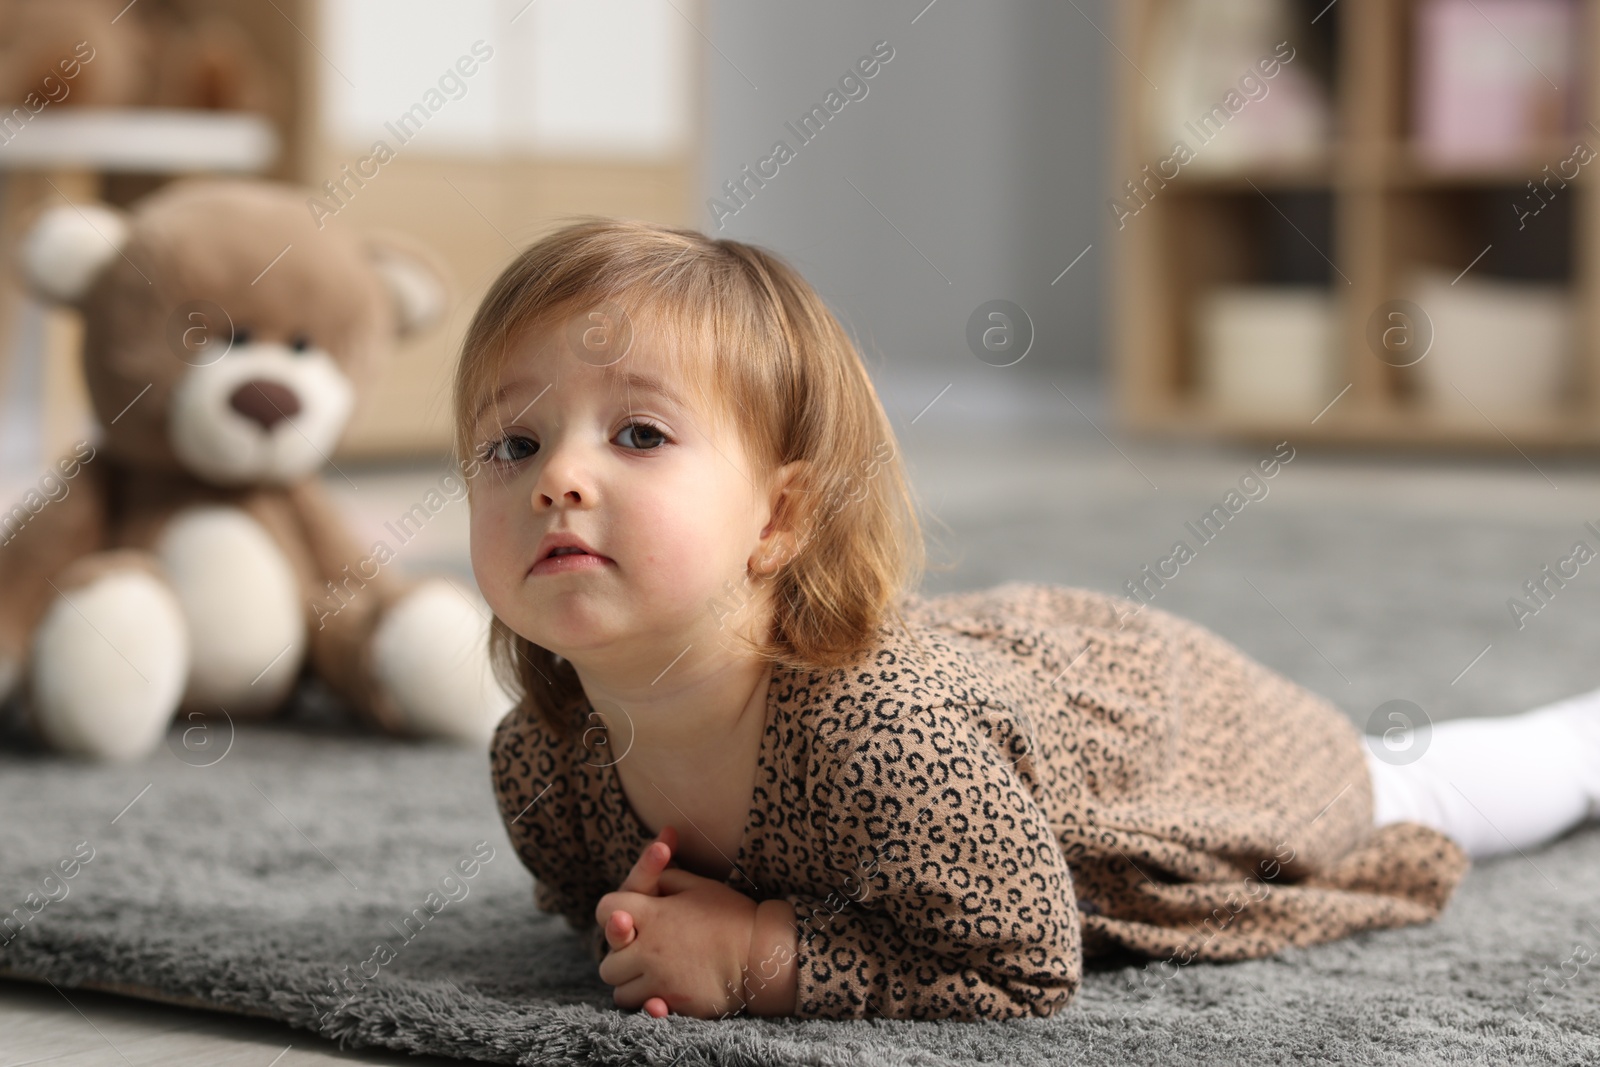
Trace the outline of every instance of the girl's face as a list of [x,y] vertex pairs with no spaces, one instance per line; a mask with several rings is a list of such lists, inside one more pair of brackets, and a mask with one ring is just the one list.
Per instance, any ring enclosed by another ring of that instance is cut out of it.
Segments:
[[582,667],[623,656],[653,676],[691,643],[714,644],[719,614],[711,609],[749,566],[773,552],[771,522],[780,486],[754,466],[731,419],[696,402],[647,335],[637,333],[623,358],[603,368],[578,357],[566,342],[574,331],[564,328],[531,332],[510,348],[499,391],[479,417],[474,436],[480,459],[471,496],[471,552],[474,574],[488,604],[514,632]]

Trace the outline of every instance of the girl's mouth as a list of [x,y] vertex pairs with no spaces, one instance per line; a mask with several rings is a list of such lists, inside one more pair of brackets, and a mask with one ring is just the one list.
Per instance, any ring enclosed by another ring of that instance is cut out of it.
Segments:
[[530,576],[544,576],[577,572],[606,566],[609,562],[606,558],[579,551],[552,555],[537,562],[530,570]]
[[541,576],[577,572],[610,565],[613,561],[590,550],[575,538],[565,535],[549,537],[541,547],[541,553],[528,572],[530,576]]

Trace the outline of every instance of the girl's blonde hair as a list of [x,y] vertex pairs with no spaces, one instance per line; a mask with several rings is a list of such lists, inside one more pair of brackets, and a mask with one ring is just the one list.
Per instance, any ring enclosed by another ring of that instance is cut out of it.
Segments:
[[[684,385],[713,396],[741,434],[751,456],[766,472],[800,461],[780,518],[794,533],[794,553],[770,575],[749,576],[707,607],[721,621],[770,592],[771,631],[756,641],[754,651],[782,667],[823,671],[846,664],[866,648],[920,575],[924,558],[921,531],[891,427],[853,341],[809,284],[781,258],[754,245],[636,221],[587,218],[551,233],[520,254],[493,283],[466,331],[454,384],[455,452],[470,491],[487,442],[474,440],[479,409],[497,388],[509,346],[532,332],[561,326],[595,308],[624,311],[634,330],[647,329],[688,373]],[[572,737],[585,696],[571,664],[513,632],[497,615],[491,625],[490,652],[496,675],[557,737]]]

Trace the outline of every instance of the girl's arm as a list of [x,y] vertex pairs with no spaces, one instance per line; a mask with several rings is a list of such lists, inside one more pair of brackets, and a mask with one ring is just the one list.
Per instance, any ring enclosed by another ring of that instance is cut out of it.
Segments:
[[797,917],[796,1018],[942,1018],[974,1020],[1051,1015],[1075,996],[1082,978],[1081,925],[1070,873],[1047,817],[1014,773],[1012,761],[974,732],[961,709],[906,707],[893,717],[872,722],[866,737],[837,761],[831,780],[817,788],[816,804],[830,865],[840,878],[832,893],[786,895]]
[[493,790],[510,842],[524,866],[534,875],[534,901],[539,910],[562,915],[572,929],[583,937],[585,946],[597,964],[606,954],[605,937],[594,921],[595,904],[608,887],[593,874],[572,788],[560,755],[561,749],[545,732],[535,716],[525,708],[518,708],[500,721],[490,746],[490,765]]

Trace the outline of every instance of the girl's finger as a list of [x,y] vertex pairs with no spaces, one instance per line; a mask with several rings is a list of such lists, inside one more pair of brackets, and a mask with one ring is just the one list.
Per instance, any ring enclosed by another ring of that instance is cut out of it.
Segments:
[[613,1002],[617,1007],[627,1009],[639,1009],[644,1007],[648,1001],[659,998],[652,997],[651,988],[659,988],[655,980],[641,973],[631,977],[626,981],[614,983]]
[[644,1003],[643,1010],[655,1018],[662,1018],[669,1014],[669,1010],[665,1001],[658,997],[652,997]]
[[637,928],[630,912],[619,910],[613,912],[605,927],[605,935],[611,950],[619,949],[631,944],[637,935]]
[[643,986],[645,973],[642,958],[632,948],[609,952],[599,965],[598,971],[601,979],[619,991],[626,990],[635,997],[630,1000],[614,998],[614,1003],[620,1007],[638,1007],[649,993]]
[[677,835],[674,828],[669,825],[664,827],[651,844],[645,848],[619,888],[619,890],[656,895],[657,879],[662,870],[666,869],[677,847]]

